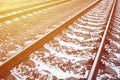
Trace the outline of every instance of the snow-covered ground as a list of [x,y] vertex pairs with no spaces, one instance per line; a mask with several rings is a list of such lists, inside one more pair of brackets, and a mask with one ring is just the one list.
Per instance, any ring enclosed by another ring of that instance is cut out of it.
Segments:
[[43,45],[44,46],[40,48],[32,53],[27,60],[22,62],[22,63],[10,70],[11,74],[5,79],[9,79],[8,80],[12,78],[14,80],[14,79],[21,80],[31,80],[29,79],[38,80],[82,80],[86,79],[90,70],[98,47],[99,47],[99,43],[101,39],[109,12],[112,4],[113,0],[107,1],[109,0],[102,0],[101,2],[92,9],[89,11],[84,15],[77,19],[73,24],[69,25],[67,29],[63,30],[61,33],[56,36],[51,40]]
[[[69,17],[73,17],[70,15],[75,15],[73,14],[80,12],[85,6],[90,4],[90,3],[95,0],[88,0],[90,1],[84,0],[85,1],[79,0],[67,0],[69,1],[55,6],[52,6],[48,8],[41,10],[36,11],[32,13],[26,14],[22,16],[19,16],[13,19],[2,22],[0,22],[0,64],[12,56],[17,54],[20,50],[22,50],[31,44],[36,40],[41,38],[48,33],[48,32],[57,27],[62,23],[66,21]],[[45,1],[47,0],[43,0]],[[55,0],[57,1],[59,0]]]

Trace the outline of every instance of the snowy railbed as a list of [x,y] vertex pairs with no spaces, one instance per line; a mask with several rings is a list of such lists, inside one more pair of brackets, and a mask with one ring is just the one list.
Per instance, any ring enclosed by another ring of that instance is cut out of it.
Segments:
[[5,22],[0,22],[0,65],[5,62],[5,61],[10,59],[12,57],[16,55],[21,51],[32,44],[37,40],[41,39],[42,38],[47,34],[53,30],[60,25],[67,21],[72,17],[76,15],[77,13],[81,11],[83,7],[87,7],[85,6],[95,0],[86,1],[88,0],[81,1],[79,0],[67,0],[69,1],[58,5],[56,5],[46,8],[45,9],[36,11],[16,17],[17,18],[12,18],[9,20],[3,21]]
[[69,79],[76,80],[83,79],[87,78],[88,74],[94,60],[93,60],[103,33],[107,18],[108,15],[113,1],[111,0],[111,2],[106,0],[104,0],[99,3],[99,4],[89,11],[84,15],[79,18],[72,24],[68,26],[68,28],[62,31],[61,34],[56,35],[53,39],[46,43],[39,49],[33,52],[29,57],[29,59],[28,59],[12,69],[11,71],[10,69],[10,75],[6,77],[6,79],[10,79],[15,80],[13,79],[22,80],[28,80],[32,79],[37,80],[56,80],[60,79],[65,80],[71,80]]
[[97,80],[120,80],[120,15],[119,17],[120,11],[120,0],[118,0],[116,10],[115,8],[115,12],[113,16],[111,25],[110,26],[109,34],[108,34],[106,43],[104,47],[104,53],[103,51],[104,56],[102,58],[101,62],[106,65],[102,66],[104,67],[100,69],[98,75]]

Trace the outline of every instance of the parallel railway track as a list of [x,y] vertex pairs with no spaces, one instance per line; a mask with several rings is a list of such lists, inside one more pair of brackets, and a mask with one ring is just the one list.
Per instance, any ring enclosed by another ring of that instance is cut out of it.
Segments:
[[[95,5],[90,5],[90,7],[85,9],[86,10],[82,12],[73,18],[63,24],[49,33],[39,40],[29,46],[19,53],[3,63],[0,67],[0,73],[1,77],[5,77],[9,75],[8,72],[10,69],[10,77],[11,75],[13,76],[17,79],[43,79],[47,78],[52,79],[70,79],[70,77],[76,80],[78,79],[83,80],[81,79],[86,79],[88,76],[88,80],[95,80],[97,75],[98,69],[98,65],[101,59],[101,52],[103,49],[104,42],[106,38],[107,32],[108,34],[108,29],[116,2],[116,0],[115,1],[111,0],[111,3],[108,2],[110,1],[104,0],[99,2],[97,1],[93,4]],[[59,74],[60,71],[64,76],[56,75],[58,74],[52,73],[57,70]],[[96,10],[100,8],[102,10]],[[3,75],[3,74],[7,74],[8,75]],[[26,72],[22,72],[22,70],[24,71]],[[52,71],[51,69],[53,69],[53,72]]]
[[58,0],[51,0],[49,1],[40,3],[34,4],[28,6],[24,6],[19,8],[14,9],[5,11],[1,11],[0,14],[0,20],[1,22],[14,18],[21,16],[25,14],[28,14],[32,12],[44,9],[49,8],[49,7],[64,3],[68,1],[69,0],[64,0],[58,1],[60,0],[56,1]]

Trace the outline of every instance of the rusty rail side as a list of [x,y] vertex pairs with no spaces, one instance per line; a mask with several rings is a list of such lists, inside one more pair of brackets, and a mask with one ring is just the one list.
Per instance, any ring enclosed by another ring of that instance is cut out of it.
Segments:
[[99,64],[101,59],[102,53],[102,51],[104,47],[104,45],[106,38],[109,28],[109,27],[113,14],[117,1],[118,0],[114,0],[110,13],[110,15],[109,15],[106,27],[101,41],[100,44],[100,45],[96,54],[93,65],[92,66],[91,70],[87,79],[88,80],[96,80],[97,72],[98,74]]

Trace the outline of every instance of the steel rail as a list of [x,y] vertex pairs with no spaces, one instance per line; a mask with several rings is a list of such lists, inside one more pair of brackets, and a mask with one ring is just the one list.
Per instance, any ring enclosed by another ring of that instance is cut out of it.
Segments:
[[108,19],[106,27],[101,41],[100,44],[100,45],[96,54],[93,65],[92,66],[91,70],[88,76],[87,80],[96,80],[96,77],[98,72],[100,60],[102,55],[102,51],[104,47],[105,42],[109,28],[113,14],[117,1],[118,0],[114,0],[110,13]]
[[44,44],[54,37],[56,35],[62,31],[64,29],[68,27],[68,25],[72,24],[72,23],[82,15],[88,11],[94,6],[98,3],[99,3],[100,0],[95,0],[95,1],[91,3],[91,4],[86,6],[86,7],[79,11],[79,13],[76,13],[73,17],[66,21],[65,22],[54,29],[43,37],[39,39],[35,42],[29,46],[27,47],[23,50],[19,52],[17,52],[19,53],[15,55],[4,62],[2,63],[4,64],[0,65],[0,77],[4,77],[5,75],[3,74],[7,74],[9,70],[13,68],[15,66],[19,64],[21,64],[19,63],[27,59],[32,52],[39,48],[43,46],[43,44]]

